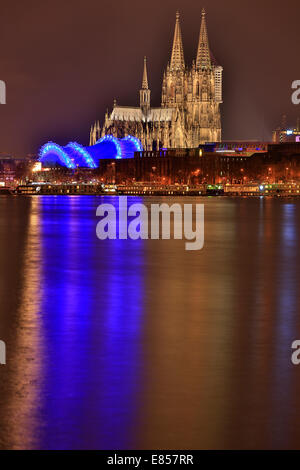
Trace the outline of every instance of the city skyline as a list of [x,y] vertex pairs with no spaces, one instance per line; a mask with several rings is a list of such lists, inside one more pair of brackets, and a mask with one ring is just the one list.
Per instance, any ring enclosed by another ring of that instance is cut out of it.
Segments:
[[[139,103],[136,90],[140,88],[142,59],[146,54],[148,65],[148,77],[153,105],[159,106],[163,70],[171,51],[174,28],[174,17],[176,10],[180,10],[182,34],[187,62],[191,62],[196,50],[202,7],[205,7],[209,20],[209,37],[216,59],[224,68],[224,103],[221,108],[223,133],[222,139],[271,139],[271,132],[280,124],[281,114],[287,114],[289,123],[294,123],[300,111],[291,101],[291,82],[299,77],[293,44],[297,44],[297,12],[300,6],[294,1],[289,1],[285,9],[277,2],[264,2],[263,6],[256,2],[241,5],[233,0],[225,5],[218,1],[212,1],[209,5],[166,1],[162,6],[156,0],[143,12],[137,1],[130,1],[127,7],[120,2],[107,6],[95,1],[73,2],[71,13],[67,5],[45,2],[41,5],[34,1],[19,6],[17,15],[10,5],[3,12],[2,49],[0,55],[2,66],[1,78],[7,84],[7,104],[1,106],[1,151],[18,155],[37,152],[42,143],[52,139],[61,143],[71,140],[78,140],[87,145],[90,123],[104,115],[107,108],[111,108],[114,99],[121,103]],[[11,36],[12,18],[19,32],[17,36]]]

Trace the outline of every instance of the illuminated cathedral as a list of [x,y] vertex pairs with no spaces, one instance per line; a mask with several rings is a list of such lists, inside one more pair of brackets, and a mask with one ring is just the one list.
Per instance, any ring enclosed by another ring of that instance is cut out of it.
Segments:
[[104,125],[100,127],[99,121],[92,126],[90,133],[90,145],[94,145],[98,140],[106,135],[111,135],[117,138],[123,138],[129,135],[136,137],[140,140],[145,150],[157,150],[161,148],[177,148],[196,147],[207,142],[221,142],[221,128],[220,105],[222,101],[222,74],[223,68],[217,64],[210,50],[207,32],[205,11],[203,8],[202,13],[199,39],[196,58],[189,68],[185,63],[179,14],[177,11],[171,58],[163,75],[161,107],[157,108],[151,107],[150,92],[148,81],[146,57],[144,63],[141,89],[139,93],[140,107],[118,106],[115,100],[112,112],[105,114]]

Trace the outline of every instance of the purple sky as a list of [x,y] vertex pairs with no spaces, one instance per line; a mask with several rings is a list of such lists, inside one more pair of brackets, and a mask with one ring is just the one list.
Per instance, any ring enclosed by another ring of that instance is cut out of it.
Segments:
[[63,145],[74,139],[83,144],[88,143],[90,125],[96,118],[102,123],[106,108],[111,109],[114,97],[120,105],[137,105],[142,72],[144,54],[148,59],[148,76],[153,106],[160,106],[161,83],[163,70],[170,56],[176,9],[180,10],[185,57],[188,64],[195,57],[200,25],[201,7],[206,7],[209,39],[212,51],[224,68],[222,122],[224,139],[261,139],[264,131],[265,140],[270,138],[272,129],[279,124],[283,113],[288,114],[288,123],[293,125],[300,114],[300,105],[296,106],[291,103],[291,82],[300,78],[300,0],[254,0],[210,0],[203,4],[192,0],[154,0],[147,2],[136,0],[102,2],[98,0],[72,1],[11,1],[1,7],[0,52],[0,79],[7,83],[7,105],[0,105],[0,151],[16,154],[36,153],[40,145],[51,139]]

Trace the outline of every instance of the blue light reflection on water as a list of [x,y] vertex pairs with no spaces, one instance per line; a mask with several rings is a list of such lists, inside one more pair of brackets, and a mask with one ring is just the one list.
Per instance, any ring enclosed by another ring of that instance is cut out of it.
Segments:
[[[298,448],[300,440],[300,379],[299,368],[291,364],[291,343],[300,336],[300,298],[298,294],[300,282],[300,199],[277,199],[201,198],[205,203],[205,248],[197,253],[187,253],[181,240],[101,242],[96,238],[96,206],[102,202],[119,202],[116,197],[28,197],[0,199],[1,282],[0,337],[7,341],[9,358],[6,368],[0,368],[0,448],[115,448],[167,448],[172,449],[215,448]],[[173,198],[145,198],[144,202],[174,202]],[[184,197],[175,201],[183,204],[192,199]]]
[[282,268],[278,271],[276,276],[275,305],[275,319],[276,317],[274,332],[275,337],[274,366],[272,369],[273,383],[277,385],[272,388],[270,399],[273,403],[274,412],[271,418],[273,425],[273,446],[277,447],[281,446],[286,447],[293,436],[294,431],[294,423],[291,423],[290,416],[293,416],[293,400],[286,397],[293,398],[293,383],[294,375],[290,371],[295,372],[291,363],[291,344],[298,330],[297,326],[298,322],[298,274],[297,276],[298,267],[295,258],[299,244],[299,228],[296,217],[296,206],[291,202],[286,202],[280,205],[280,218],[281,224],[278,231],[278,244],[277,251],[274,255]]
[[[143,241],[111,240],[101,241],[96,238],[96,206],[104,200],[87,197],[57,197],[54,204],[53,197],[41,197],[41,233],[43,273],[42,292],[43,304],[41,310],[46,353],[43,385],[46,399],[42,407],[43,421],[48,424],[41,432],[40,448],[129,448],[138,412],[138,399],[140,360],[140,338],[142,325],[143,271],[140,260],[143,255]],[[117,202],[112,198],[105,198],[105,202]]]

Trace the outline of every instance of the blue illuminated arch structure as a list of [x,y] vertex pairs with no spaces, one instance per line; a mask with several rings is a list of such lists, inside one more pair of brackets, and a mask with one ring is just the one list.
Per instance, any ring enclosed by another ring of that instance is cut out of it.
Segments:
[[136,151],[143,151],[143,147],[140,140],[134,136],[128,135],[121,140],[124,141],[129,141],[133,143],[135,147]]
[[80,166],[91,168],[97,168],[97,166],[94,160],[88,151],[81,145],[75,142],[70,142],[65,148],[71,150],[74,156],[74,160],[75,160],[77,165]]
[[75,168],[75,164],[64,148],[57,144],[53,142],[48,142],[40,148],[39,157],[39,161],[44,162],[47,160],[47,163],[59,163],[63,166],[65,166],[70,169]]
[[39,154],[39,159],[44,165],[54,166],[58,164],[74,170],[77,167],[84,167],[93,169],[98,167],[102,159],[125,159],[134,157],[134,152],[138,152],[143,151],[143,146],[138,138],[131,136],[127,136],[122,139],[119,139],[111,135],[106,135],[97,141],[94,146],[85,147],[75,142],[71,142],[67,145],[63,147],[53,142],[49,142],[42,147]]
[[111,135],[105,135],[105,136],[98,140],[94,146],[91,146],[91,149],[97,153],[98,157],[98,159],[105,158],[114,158],[118,159],[122,158],[122,151],[119,139]]
[[132,158],[133,154],[138,151],[139,152],[143,150],[142,144],[141,144],[140,140],[135,137],[129,135],[129,136],[124,137],[120,142],[122,149],[122,158]]

